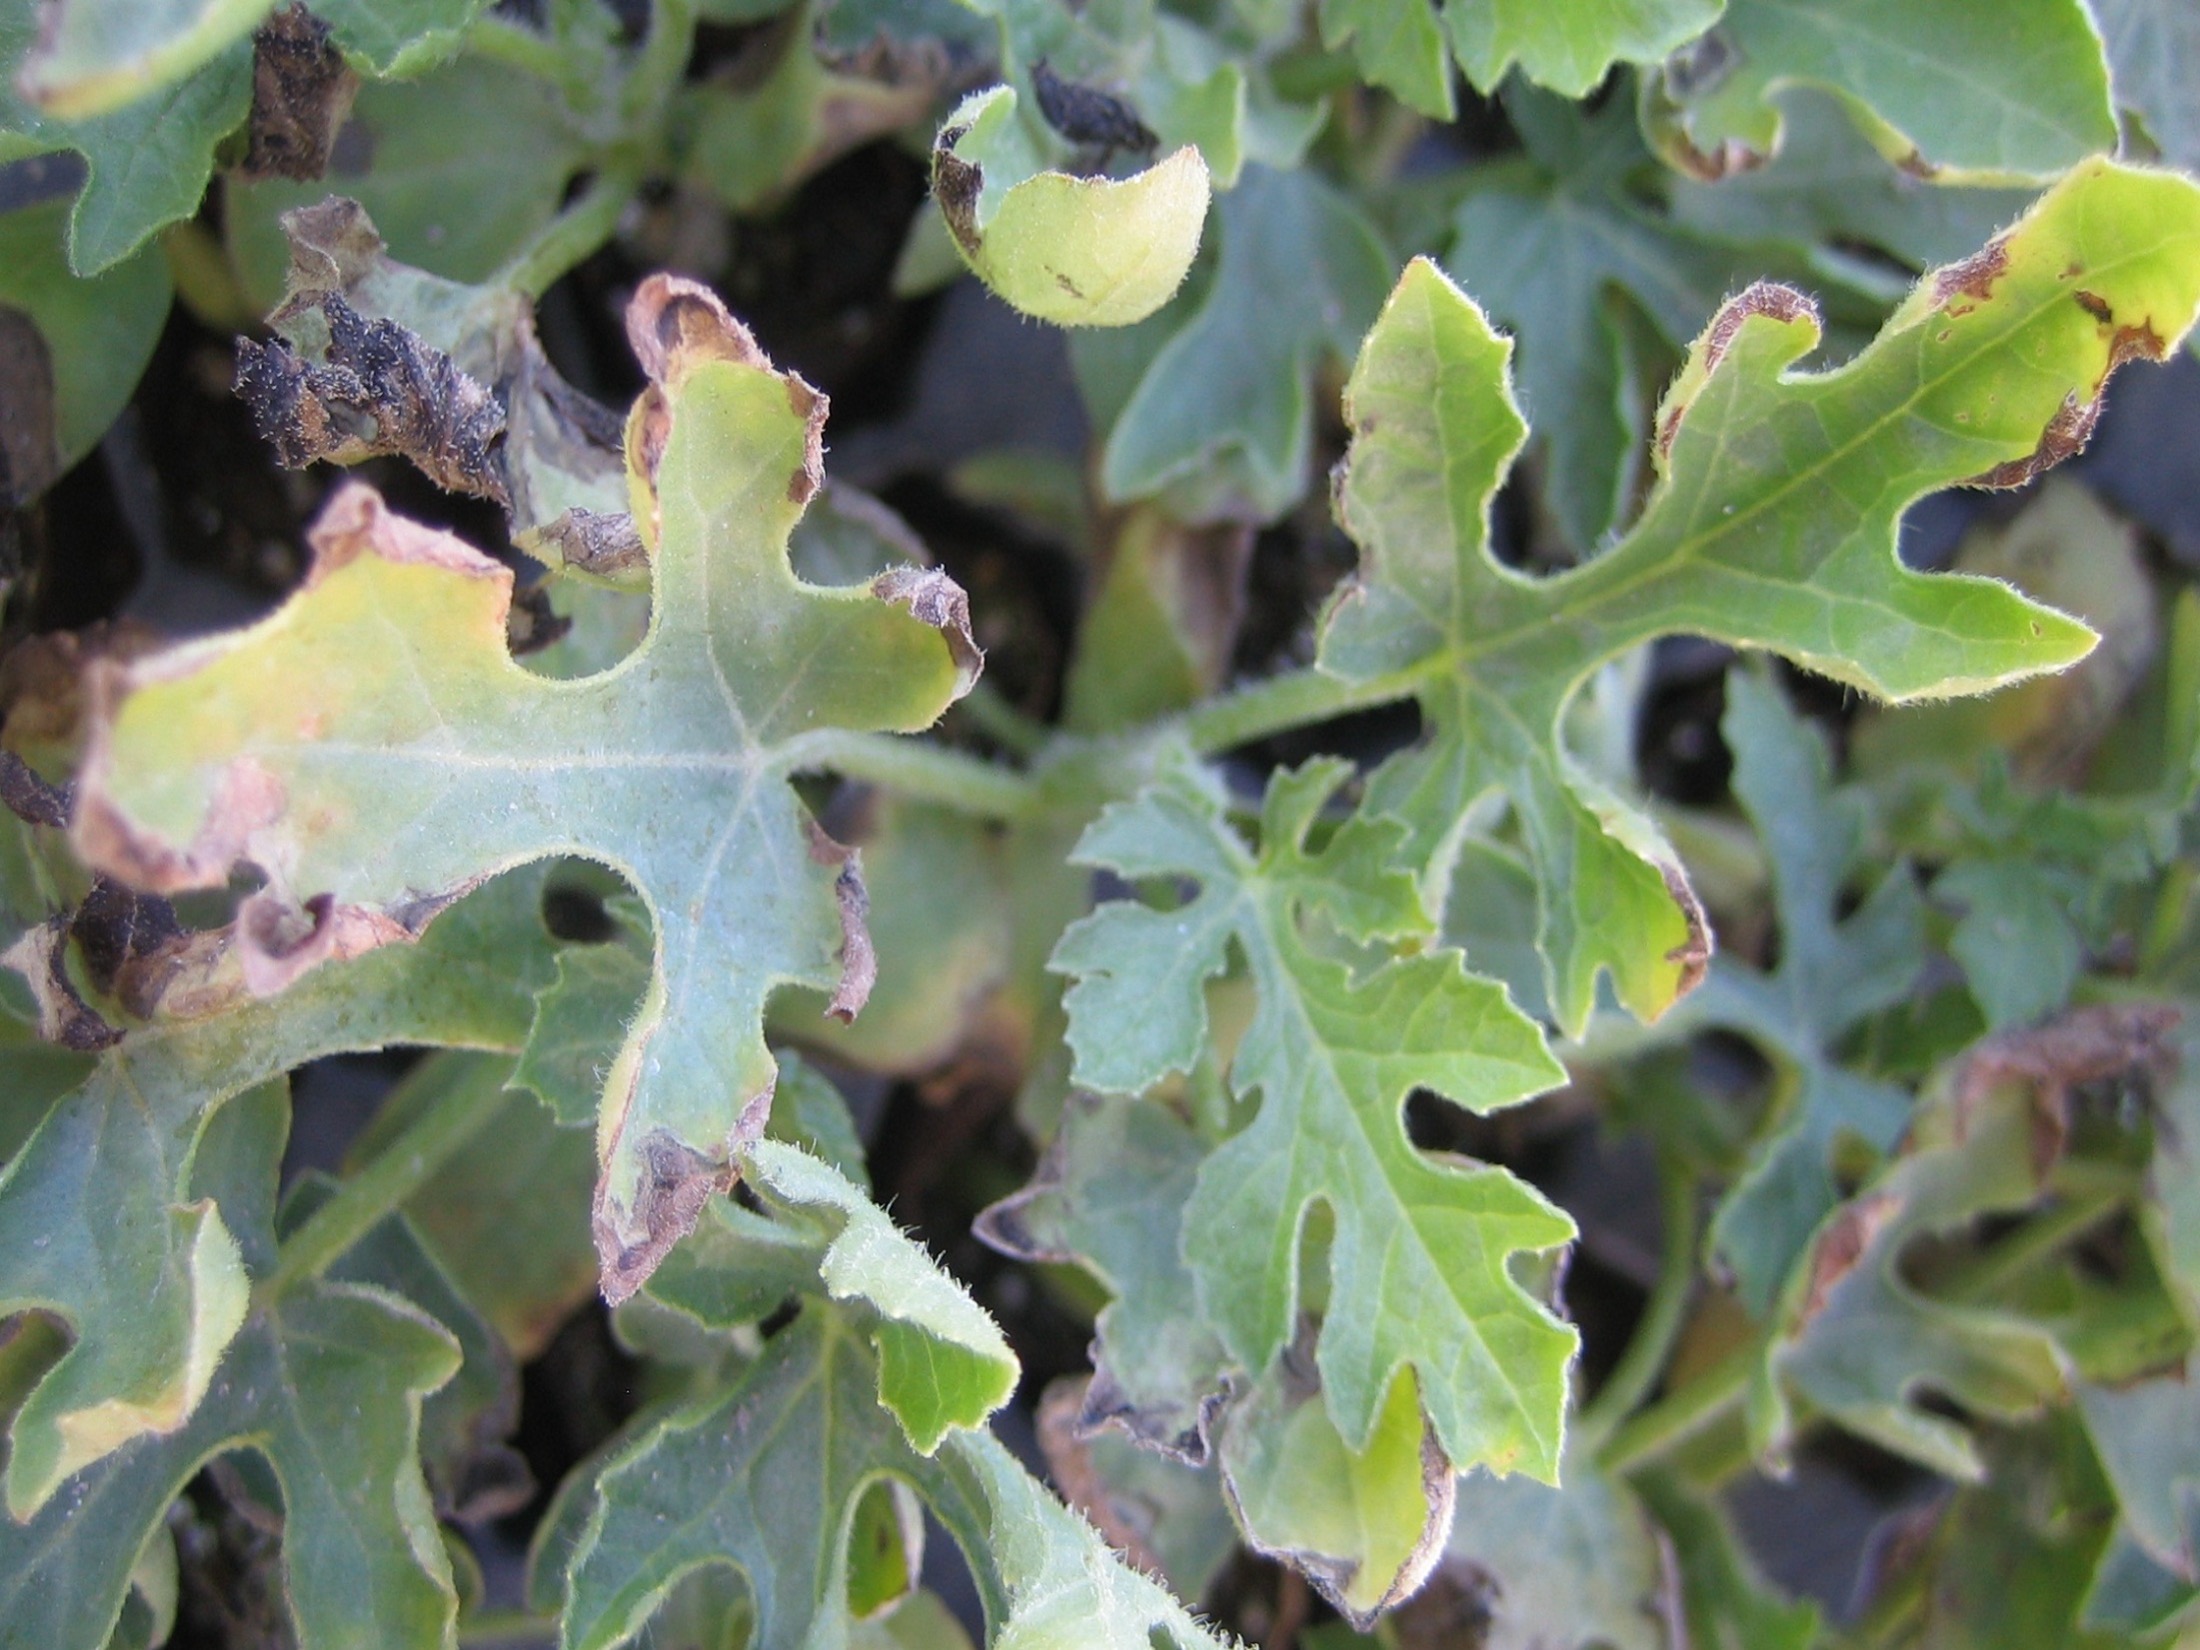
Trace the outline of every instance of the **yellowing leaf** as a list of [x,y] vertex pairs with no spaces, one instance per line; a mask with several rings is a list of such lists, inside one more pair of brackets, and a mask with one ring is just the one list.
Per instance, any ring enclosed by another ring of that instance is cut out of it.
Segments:
[[1892,548],[1902,510],[1931,489],[1972,479],[1999,486],[2025,478],[2082,445],[2109,375],[2126,358],[2164,355],[2191,325],[2200,296],[2200,188],[2173,176],[2092,162],[2076,170],[2008,233],[1972,259],[1928,277],[1871,346],[1841,368],[1813,375],[1792,370],[1820,336],[1814,308],[1797,292],[1762,285],[1731,301],[1711,323],[1661,410],[1654,443],[1659,481],[1636,525],[1606,553],[1559,577],[1532,579],[1499,565],[1486,547],[1488,505],[1524,433],[1506,384],[1507,351],[1473,304],[1425,262],[1410,267],[1364,348],[1346,395],[1356,434],[1339,491],[1341,517],[1364,547],[1362,570],[1327,613],[1319,665],[1374,698],[1385,688],[1418,696],[1433,736],[1375,777],[1372,806],[1410,823],[1436,904],[1450,876],[1446,842],[1464,809],[1488,795],[1510,798],[1541,889],[1541,937],[1555,1014],[1567,1029],[1585,1023],[1601,970],[1637,1015],[1657,1015],[1700,976],[1707,947],[1700,914],[1671,853],[1642,813],[1591,779],[1558,738],[1559,721],[1581,685],[1604,663],[1662,634],[1691,633],[1777,652],[1845,683],[1891,700],[1972,692],[2070,663],[2092,647],[2090,630],[1991,581],[1907,571]]
[[317,560],[302,592],[259,626],[146,661],[115,682],[86,767],[76,839],[82,853],[146,886],[219,884],[240,856],[266,869],[262,987],[274,990],[322,953],[408,940],[453,896],[506,866],[572,852],[610,864],[643,895],[655,924],[652,983],[603,1087],[595,1229],[606,1294],[623,1299],[732,1176],[736,1148],[762,1134],[776,1069],[760,1034],[765,999],[783,983],[831,991],[833,1012],[859,1010],[872,969],[858,868],[816,828],[787,782],[801,768],[828,766],[838,729],[919,730],[966,688],[979,666],[960,592],[940,574],[900,569],[840,590],[805,585],[787,564],[786,537],[818,483],[823,397],[771,369],[746,332],[700,287],[659,276],[643,285],[629,329],[653,382],[628,424],[636,523],[653,559],[652,627],[640,647],[609,672],[569,682],[534,676],[512,661],[504,641],[511,575],[453,538],[395,518],[363,487],[340,494],[315,531]]
[[1085,178],[1046,168],[1039,146],[1017,121],[1015,90],[1003,86],[967,97],[941,129],[933,156],[935,198],[966,261],[996,294],[1025,314],[1066,326],[1123,326],[1142,319],[1163,305],[1181,284],[1197,251],[1209,199],[1208,169],[1197,148],[1185,146],[1127,179]]

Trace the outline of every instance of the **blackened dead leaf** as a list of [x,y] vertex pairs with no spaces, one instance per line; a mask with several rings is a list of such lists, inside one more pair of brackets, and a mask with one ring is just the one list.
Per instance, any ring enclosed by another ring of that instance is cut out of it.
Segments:
[[28,984],[37,1011],[39,1036],[45,1040],[78,1052],[94,1052],[113,1045],[123,1036],[89,1005],[69,976],[70,918],[65,913],[24,932],[6,952],[0,952],[0,965],[17,971]]
[[1050,126],[1071,142],[1146,153],[1157,147],[1158,138],[1125,100],[1058,76],[1043,57],[1031,66],[1032,85],[1042,114]]
[[445,489],[506,503],[509,497],[497,455],[505,430],[505,412],[490,392],[410,331],[389,320],[367,320],[336,292],[321,292],[302,297],[286,308],[312,308],[325,318],[330,339],[325,363],[310,363],[286,342],[239,340],[235,389],[251,408],[258,433],[275,448],[280,463],[298,469],[321,459],[344,464],[384,455],[405,456]]
[[69,786],[49,784],[13,751],[0,751],[0,803],[18,818],[27,823],[55,828],[67,827],[70,805]]
[[349,114],[359,83],[332,41],[328,27],[297,3],[271,16],[254,35],[253,96],[242,175],[248,179],[282,178],[309,181],[325,175],[337,135]]

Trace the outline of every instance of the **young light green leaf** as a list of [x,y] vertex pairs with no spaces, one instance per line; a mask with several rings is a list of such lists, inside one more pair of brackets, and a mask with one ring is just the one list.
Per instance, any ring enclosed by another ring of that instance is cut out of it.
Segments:
[[[1346,198],[1306,172],[1252,167],[1216,205],[1218,251],[1209,280],[1156,319],[1152,331],[1129,343],[1137,358],[1111,361],[1113,340],[1101,337],[1073,341],[1088,404],[1106,433],[1100,485],[1116,502],[1158,497],[1180,521],[1274,519],[1295,504],[1307,487],[1315,415],[1314,380],[1327,361],[1348,356],[1377,310],[1391,263],[1371,225]],[[1126,381],[1121,401],[1095,396],[1096,378]]]
[[1828,756],[1818,731],[1789,707],[1781,690],[1761,673],[1736,668],[1728,673],[1723,733],[1734,758],[1733,789],[1765,846],[1779,921],[1779,964],[1766,975],[1722,959],[1682,1010],[1683,1024],[1717,1026],[1749,1037],[1782,1066],[1786,1090],[1773,1123],[1711,1221],[1711,1250],[1731,1271],[1742,1303],[1756,1316],[1766,1316],[1815,1230],[1840,1199],[1834,1162],[1856,1145],[1875,1155],[1892,1150],[1909,1119],[1909,1095],[1838,1058],[1843,1036],[1867,1015],[1906,997],[1925,962],[1924,908],[1907,867],[1894,867],[1848,917],[1836,918],[1864,842],[1861,797],[1833,790]]
[[234,1213],[190,1191],[195,1164],[209,1160],[205,1136],[237,1102],[231,1098],[313,1057],[404,1042],[514,1050],[526,1033],[533,984],[548,974],[549,946],[539,920],[539,878],[507,878],[451,910],[417,946],[385,948],[318,970],[281,999],[258,1001],[246,991],[240,955],[252,942],[227,930],[164,949],[152,959],[137,990],[156,996],[154,1017],[110,1047],[86,1081],[53,1109],[0,1178],[0,1314],[30,1309],[54,1312],[70,1325],[76,1341],[16,1415],[7,1468],[7,1506],[20,1518],[42,1509],[69,1475],[148,1434],[177,1435],[212,1387],[225,1348],[245,1318],[247,1282]]
[[1203,1315],[1244,1370],[1263,1371],[1287,1343],[1310,1284],[1298,1276],[1303,1229],[1315,1201],[1332,1212],[1329,1307],[1315,1353],[1326,1404],[1347,1447],[1364,1450],[1400,1369],[1410,1366],[1447,1459],[1549,1477],[1557,1470],[1567,1368],[1575,1338],[1512,1279],[1507,1257],[1566,1242],[1572,1223],[1509,1173],[1432,1161],[1407,1138],[1400,1108],[1411,1089],[1428,1088],[1478,1112],[1512,1104],[1562,1080],[1539,1032],[1494,984],[1469,977],[1455,951],[1398,955],[1358,971],[1327,953],[1305,928],[1317,920],[1362,943],[1426,928],[1410,876],[1390,866],[1401,836],[1392,823],[1355,818],[1316,851],[1307,842],[1316,817],[1348,772],[1331,760],[1278,776],[1269,789],[1257,854],[1236,837],[1216,796],[1181,771],[1101,815],[1074,857],[1135,878],[1191,878],[1199,894],[1174,911],[1116,900],[1068,928],[1050,966],[1075,980],[1065,998],[1078,1083],[1131,1094],[1192,1065],[1208,1033],[1203,981],[1221,972],[1233,944],[1246,958],[1260,1005],[1229,1069],[1234,1089],[1261,1102],[1250,1124],[1206,1158],[1185,1211],[1182,1243]]
[[1326,613],[1320,666],[1347,681],[1417,693],[1434,737],[1378,774],[1371,804],[1408,822],[1438,898],[1449,861],[1441,850],[1466,804],[1492,791],[1510,795],[1539,881],[1552,1007],[1564,1028],[1584,1025],[1600,970],[1637,1015],[1658,1014],[1701,976],[1707,945],[1699,910],[1653,825],[1585,775],[1556,732],[1568,702],[1598,666],[1659,635],[1685,631],[1777,652],[1848,684],[1893,700],[1973,691],[2072,662],[2093,644],[2087,628],[1985,580],[1911,573],[1892,554],[1901,510],[1937,485],[2021,481],[2076,449],[2092,424],[2106,377],[2126,358],[2163,355],[2190,326],[2200,294],[2200,189],[2174,177],[2095,162],[2078,168],[2000,241],[1927,280],[1859,357],[1822,375],[1790,371],[1820,335],[1811,304],[1788,288],[1756,287],[1730,302],[1708,328],[1661,411],[1654,445],[1659,482],[1636,526],[1608,552],[1570,573],[1538,581],[1501,568],[1486,548],[1488,502],[1523,434],[1504,382],[1507,353],[1473,304],[1425,262],[1410,267],[1364,348],[1347,393],[1356,434],[1338,496],[1344,523],[1364,547],[1362,572]]
[[1948,181],[2043,182],[2087,157],[2115,149],[2117,130],[2100,35],[2081,0],[2043,0],[2014,17],[1978,0],[1921,11],[1898,0],[1730,0],[1716,29],[1665,66],[1653,91],[1652,133],[1686,170],[1714,179],[1745,170],[1778,153],[1783,143],[1781,93],[1807,85],[1838,94],[1875,145],[1891,160]]
[[[655,931],[652,985],[603,1086],[595,1228],[606,1295],[623,1300],[733,1174],[735,1149],[762,1134],[776,1069],[760,1035],[764,1000],[783,982],[831,990],[836,1013],[859,1010],[872,976],[859,872],[809,817],[787,781],[801,767],[827,765],[831,729],[919,730],[967,687],[979,666],[962,593],[939,573],[908,570],[843,590],[805,586],[787,565],[786,535],[819,482],[823,397],[776,371],[706,289],[662,276],[645,282],[630,313],[630,334],[653,380],[628,425],[636,526],[651,549],[655,596],[648,640],[614,670],[575,682],[531,676],[511,659],[504,640],[511,574],[452,537],[394,518],[367,488],[341,493],[315,532],[318,559],[302,593],[260,626],[136,666],[114,687],[85,768],[76,841],[88,858],[158,887],[219,883],[240,853],[267,868],[293,932],[387,942],[414,934],[451,895],[504,866],[576,850],[613,866],[649,901]],[[267,978],[271,989],[312,959],[310,946]]]
[[1081,177],[1050,167],[1044,146],[1018,117],[1015,88],[1001,86],[966,97],[941,128],[933,150],[933,194],[964,259],[994,293],[1024,314],[1065,326],[1121,326],[1143,319],[1162,306],[1181,285],[1198,248],[1209,199],[1209,172],[1198,150],[1188,144],[1129,178]]
[[1943,1094],[1921,1112],[1902,1157],[1827,1219],[1784,1293],[1778,1330],[1750,1399],[1752,1436],[1758,1447],[1783,1456],[1792,1441],[1795,1397],[1841,1426],[1949,1477],[1977,1481],[1985,1472],[1968,1428],[1919,1402],[1928,1391],[1956,1404],[1969,1416],[2006,1422],[2033,1415],[2069,1392],[2065,1358],[2051,1335],[2034,1323],[1992,1305],[1957,1305],[1924,1295],[1902,1272],[1903,1253],[1916,1239],[1963,1230],[1983,1216],[2028,1210],[2040,1194],[2043,1169],[2033,1097],[2018,1085],[2002,1084],[1981,1095]]
[[[378,1650],[393,1644],[450,1647],[458,1599],[419,1463],[421,1406],[459,1367],[459,1349],[447,1329],[411,1304],[378,1288],[313,1280],[253,1308],[190,1417],[166,1435],[142,1436],[76,1474],[22,1523],[0,1519],[0,1619],[11,1642],[63,1650],[100,1650],[123,1607],[137,1557],[189,1479],[212,1457],[244,1449],[262,1458],[281,1487],[285,1591],[300,1650]],[[215,1112],[189,1195],[227,1212],[240,1234],[241,1265],[262,1276],[273,1266],[272,1204],[289,1113],[282,1087],[266,1084]]]
[[88,280],[72,274],[63,254],[65,203],[51,202],[0,214],[0,333],[6,333],[12,367],[0,389],[0,422],[8,432],[0,462],[6,492],[18,501],[36,497],[89,452],[128,402],[167,318],[171,289],[166,267],[156,251],[144,251]]
[[1055,1502],[987,1434],[954,1432],[931,1458],[918,1454],[876,1401],[878,1375],[864,1336],[833,1306],[814,1300],[772,1338],[732,1391],[661,1422],[620,1453],[597,1478],[595,1505],[569,1563],[562,1641],[567,1650],[611,1650],[640,1634],[659,1600],[682,1576],[708,1564],[740,1571],[754,1612],[754,1650],[834,1643],[850,1631],[861,1602],[850,1595],[850,1521],[865,1490],[884,1481],[902,1517],[894,1544],[912,1575],[921,1534],[910,1492],[921,1498],[964,1551],[985,1608],[990,1646],[1022,1650],[1219,1650],[1219,1644],[1157,1586],[1116,1560],[1089,1527]]
[[1424,1417],[1411,1371],[1401,1371],[1382,1402],[1364,1448],[1346,1444],[1330,1416],[1312,1372],[1295,1349],[1287,1351],[1231,1406],[1219,1434],[1221,1478],[1239,1523],[1256,1550],[1293,1565],[1360,1631],[1420,1587],[1441,1555],[1453,1521],[1455,1478]]
[[84,119],[67,119],[41,108],[17,89],[38,33],[34,8],[25,3],[0,7],[0,164],[25,157],[74,151],[85,159],[85,180],[68,215],[68,264],[79,277],[95,277],[131,256],[156,229],[196,212],[212,169],[216,145],[245,119],[250,103],[252,52],[241,41],[200,68],[127,107]]
[[901,1423],[913,1447],[928,1457],[951,1429],[980,1426],[1013,1392],[1020,1367],[992,1319],[869,1199],[834,1168],[794,1146],[762,1139],[749,1148],[744,1160],[753,1183],[773,1200],[807,1210],[832,1211],[822,1218],[837,1229],[820,1260],[820,1276],[834,1300],[863,1300],[879,1317],[874,1339],[878,1360],[878,1398]]

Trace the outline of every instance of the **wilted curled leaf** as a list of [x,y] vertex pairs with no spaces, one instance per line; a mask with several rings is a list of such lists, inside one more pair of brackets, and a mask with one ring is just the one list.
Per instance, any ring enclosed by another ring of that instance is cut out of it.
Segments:
[[392,261],[365,210],[352,200],[333,197],[283,214],[290,252],[285,301],[269,317],[276,339],[239,344],[237,387],[281,462],[295,467],[322,460],[346,464],[385,453],[406,457],[444,488],[491,499],[505,505],[515,544],[609,584],[643,586],[648,580],[646,554],[629,517],[620,415],[572,389],[546,360],[524,297],[500,287],[468,287]]
[[1125,326],[1159,309],[1181,284],[1197,251],[1209,199],[1208,169],[1198,150],[1187,144],[1131,178],[1079,177],[1048,167],[1044,142],[1018,114],[1015,89],[1002,85],[965,98],[940,130],[933,151],[933,192],[956,243],[969,265],[996,294],[1024,313],[1065,326]]
[[818,484],[824,397],[771,367],[746,331],[698,284],[653,276],[635,297],[628,328],[653,379],[628,422],[634,521],[652,548],[653,624],[641,646],[612,670],[576,681],[546,680],[513,663],[505,641],[511,574],[448,535],[397,519],[364,487],[341,492],[314,532],[316,563],[297,596],[261,624],[109,674],[85,769],[76,838],[81,853],[149,888],[209,886],[245,858],[268,874],[268,897],[335,933],[417,933],[443,902],[507,866],[573,852],[606,862],[637,887],[654,918],[652,982],[602,1088],[596,1232],[607,1295],[629,1295],[732,1173],[736,1150],[762,1133],[776,1071],[760,1031],[765,999],[782,984],[807,984],[855,1006],[861,985],[860,879],[852,863],[818,849],[818,830],[787,781],[830,756],[811,736],[833,729],[916,731],[965,690],[978,664],[957,599],[936,575],[873,587],[819,588],[800,581],[787,562],[787,535]]

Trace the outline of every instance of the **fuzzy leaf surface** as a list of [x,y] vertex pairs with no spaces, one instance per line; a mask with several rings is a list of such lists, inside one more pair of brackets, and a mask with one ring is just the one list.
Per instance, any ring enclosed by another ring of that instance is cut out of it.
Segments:
[[968,686],[977,666],[960,591],[938,574],[887,575],[867,586],[825,590],[802,583],[787,564],[787,534],[819,481],[823,397],[768,365],[746,332],[701,288],[659,277],[638,294],[629,329],[654,381],[628,424],[636,522],[652,555],[654,598],[648,638],[613,670],[571,682],[533,676],[512,660],[504,640],[511,574],[453,538],[395,518],[363,487],[342,493],[316,530],[317,561],[304,590],[260,626],[174,652],[129,674],[88,760],[76,841],[87,857],[167,888],[219,882],[240,854],[267,868],[278,900],[319,900],[313,932],[357,932],[367,944],[403,939],[452,895],[504,867],[558,854],[594,858],[615,868],[650,906],[654,935],[652,984],[602,1088],[595,1232],[607,1296],[627,1296],[730,1178],[737,1147],[762,1135],[776,1068],[760,1033],[765,999],[787,982],[833,991],[836,1011],[855,1013],[869,987],[859,872],[813,822],[787,782],[831,729],[920,730]]
[[[1146,1650],[1149,1645],[1198,1650],[1220,1645],[1155,1584],[1127,1567],[985,1433],[955,1431],[931,1458],[918,1454],[877,1401],[878,1373],[864,1336],[839,1308],[814,1299],[765,1346],[729,1393],[672,1416],[609,1462],[595,1485],[595,1504],[567,1571],[566,1650],[607,1650],[633,1640],[673,1583],[706,1565],[739,1570],[753,1611],[755,1650],[782,1650],[841,1642],[852,1628],[850,1524],[865,1490],[885,1479],[897,1497],[919,1496],[966,1554],[986,1613],[989,1645],[1024,1650]],[[903,1523],[902,1549],[915,1538]]]
[[1692,53],[1667,66],[1662,83],[1695,170],[1718,177],[1777,154],[1783,141],[1782,92],[1807,85],[1839,94],[1864,130],[1890,159],[1954,179],[2000,182],[2043,181],[2088,157],[2115,149],[2117,130],[2100,35],[2081,0],[2044,0],[2014,15],[1981,0],[1921,10],[1897,0],[1730,0],[1716,30]]
[[1049,156],[1018,116],[1015,89],[998,87],[965,98],[940,131],[933,158],[934,196],[964,259],[991,291],[1022,313],[1063,326],[1123,326],[1143,319],[1165,304],[1181,284],[1197,251],[1211,193],[1207,168],[1197,148],[1184,145],[1130,178],[1078,177],[1049,165]]
[[1466,805],[1494,791],[1510,795],[1541,890],[1540,938],[1559,1024],[1579,1029],[1606,969],[1623,1006],[1653,1017],[1699,979],[1707,950],[1700,911],[1654,825],[1587,775],[1557,734],[1566,705],[1598,666],[1659,635],[1685,632],[1772,651],[1883,698],[1967,693],[2073,662],[2093,645],[2089,629],[1987,580],[1906,571],[1892,550],[1902,510],[1931,489],[1969,479],[2016,480],[2071,450],[2115,365],[2134,354],[2164,355],[2190,326],[2200,294],[2200,189],[2173,177],[2087,162],[1976,260],[1929,277],[1865,352],[1820,375],[1790,370],[1820,337],[1812,307],[1788,288],[1758,287],[1730,302],[1699,342],[1661,411],[1655,441],[1658,482],[1638,523],[1605,554],[1565,574],[1536,580],[1502,567],[1487,551],[1488,504],[1524,434],[1507,386],[1508,351],[1470,301],[1424,261],[1409,267],[1363,350],[1346,395],[1355,437],[1339,492],[1341,519],[1363,546],[1362,570],[1326,613],[1319,664],[1335,676],[1417,694],[1433,737],[1377,774],[1372,805],[1407,822],[1441,896],[1446,836]]
[[1409,1141],[1400,1108],[1410,1090],[1426,1087],[1478,1112],[1519,1102],[1562,1078],[1539,1033],[1494,983],[1470,978],[1455,951],[1392,956],[1356,973],[1306,933],[1315,919],[1362,943],[1426,928],[1412,879],[1391,865],[1400,834],[1389,822],[1351,821],[1317,850],[1307,840],[1317,814],[1347,775],[1343,764],[1327,760],[1277,777],[1267,794],[1258,851],[1247,848],[1197,775],[1180,771],[1099,817],[1073,856],[1131,878],[1190,878],[1199,894],[1174,911],[1116,900],[1068,928],[1050,966],[1075,980],[1065,997],[1077,1082],[1108,1092],[1133,1094],[1194,1063],[1209,1034],[1203,982],[1222,971],[1233,944],[1245,957],[1260,1003],[1228,1073],[1237,1094],[1261,1101],[1250,1123],[1207,1156],[1185,1211],[1182,1242],[1204,1317],[1244,1369],[1262,1372],[1290,1339],[1309,1284],[1298,1276],[1302,1231],[1316,1200],[1332,1211],[1329,1308],[1315,1351],[1324,1398],[1347,1447],[1364,1449],[1398,1372],[1411,1365],[1442,1450],[1452,1462],[1554,1475],[1573,1336],[1513,1281],[1508,1256],[1555,1247],[1573,1235],[1570,1221],[1505,1171],[1432,1160]]
[[210,1151],[205,1139],[237,1095],[313,1057],[404,1042],[508,1050],[520,1046],[531,1014],[531,986],[548,975],[550,947],[538,915],[539,879],[508,878],[453,908],[417,946],[386,948],[315,971],[284,997],[260,1001],[247,992],[228,936],[191,954],[192,965],[159,1014],[107,1050],[84,1083],[58,1103],[0,1177],[0,1314],[36,1308],[60,1315],[76,1341],[15,1415],[7,1473],[7,1506],[19,1518],[41,1510],[68,1476],[148,1434],[176,1435],[213,1387],[224,1349],[244,1321],[248,1283],[235,1215],[193,1188],[194,1169]]

